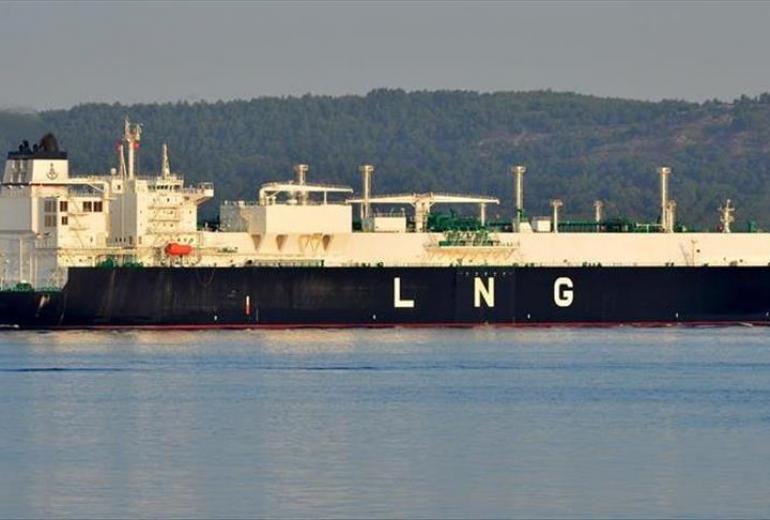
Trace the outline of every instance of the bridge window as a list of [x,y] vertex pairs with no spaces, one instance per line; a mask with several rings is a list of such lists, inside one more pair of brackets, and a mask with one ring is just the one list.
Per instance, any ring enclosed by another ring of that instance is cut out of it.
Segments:
[[92,210],[92,202],[90,201],[84,201],[83,204],[83,211],[86,212],[91,212]]
[[103,202],[101,201],[95,201],[93,204],[93,211],[96,212],[102,212],[103,210]]

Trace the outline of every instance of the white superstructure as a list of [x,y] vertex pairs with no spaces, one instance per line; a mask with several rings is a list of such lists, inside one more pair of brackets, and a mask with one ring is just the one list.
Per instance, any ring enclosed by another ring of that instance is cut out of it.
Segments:
[[[164,146],[164,169],[160,175],[144,177],[136,174],[135,150],[138,146],[141,131],[139,125],[130,125],[127,120],[122,143],[119,147],[119,166],[106,175],[70,176],[66,152],[59,151],[55,138],[50,134],[32,148],[25,142],[15,151],[8,154],[0,191],[0,257],[3,287],[23,283],[38,287],[60,287],[66,280],[66,268],[72,266],[92,266],[109,259],[118,263],[138,263],[153,265],[163,261],[162,249],[169,243],[198,245],[197,206],[213,196],[213,186],[207,182],[192,188],[184,186],[183,179],[170,171]],[[127,148],[128,160],[123,156]]]
[[[487,205],[500,203],[497,198],[439,193],[415,193],[396,195],[372,195],[372,165],[361,166],[363,194],[353,199],[350,187],[308,183],[308,166],[296,165],[294,180],[264,184],[250,200],[222,202],[219,230],[200,229],[197,207],[214,196],[213,185],[205,182],[189,188],[182,177],[171,170],[167,146],[162,147],[160,172],[149,176],[137,171],[135,152],[141,140],[141,128],[126,121],[116,167],[107,175],[70,176],[67,157],[50,134],[32,148],[26,143],[8,155],[0,189],[0,287],[10,287],[22,282],[37,288],[62,286],[66,281],[68,267],[81,266],[140,264],[144,266],[230,266],[281,265],[366,266],[388,265],[431,266],[470,265],[526,265],[561,266],[770,265],[770,233],[737,233],[730,229],[734,209],[729,200],[719,211],[724,233],[692,233],[677,231],[674,202],[668,196],[669,168],[661,168],[661,222],[648,233],[616,232],[572,232],[559,226],[561,201],[555,198],[552,217],[526,218],[523,197],[524,166],[513,166],[516,213],[505,228],[485,226]],[[434,204],[470,204],[478,207],[479,230],[432,232],[428,221]],[[602,230],[602,202],[596,201],[595,231]],[[361,218],[354,231],[354,206]]]

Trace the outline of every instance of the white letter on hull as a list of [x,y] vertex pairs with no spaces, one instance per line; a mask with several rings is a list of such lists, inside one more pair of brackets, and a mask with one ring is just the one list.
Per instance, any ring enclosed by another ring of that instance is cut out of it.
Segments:
[[560,277],[555,280],[553,292],[554,302],[558,307],[569,307],[573,302],[574,297],[573,288],[573,283],[571,279],[567,277]]
[[394,308],[414,308],[415,304],[414,300],[402,299],[401,294],[401,281],[400,277],[394,277],[393,283],[394,297]]
[[486,306],[492,308],[495,304],[495,293],[494,278],[488,276],[486,287],[479,277],[474,277],[474,308],[481,308],[481,299],[483,298]]

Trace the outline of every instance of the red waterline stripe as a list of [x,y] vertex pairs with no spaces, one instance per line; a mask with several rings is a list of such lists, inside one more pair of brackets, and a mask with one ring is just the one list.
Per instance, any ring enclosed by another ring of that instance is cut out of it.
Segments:
[[663,321],[652,321],[650,322],[549,322],[487,323],[465,322],[401,323],[376,324],[372,323],[353,324],[343,323],[318,323],[296,324],[287,323],[271,324],[244,323],[240,324],[164,324],[142,325],[66,325],[42,327],[38,330],[171,330],[245,330],[249,329],[262,330],[330,329],[385,329],[394,328],[427,329],[442,328],[446,329],[469,328],[617,328],[622,327],[645,328],[680,327],[705,327],[770,326],[770,321],[693,321],[685,322]]

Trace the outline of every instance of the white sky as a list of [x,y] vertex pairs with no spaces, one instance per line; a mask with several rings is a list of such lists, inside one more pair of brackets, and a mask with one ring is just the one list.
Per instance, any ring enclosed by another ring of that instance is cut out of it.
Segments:
[[90,101],[125,102],[249,98],[268,95],[332,94],[362,94],[374,88],[506,90],[554,89],[609,96],[644,99],[681,98],[691,100],[732,99],[742,94],[755,95],[770,89],[770,3],[573,3],[349,3],[55,3],[0,3],[0,107],[59,108]]

